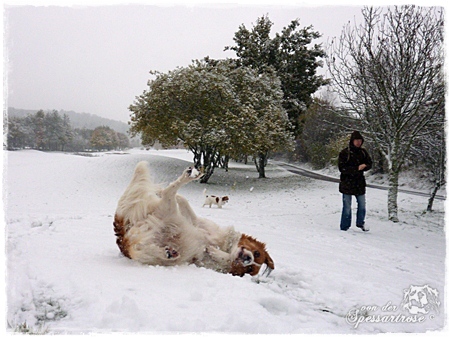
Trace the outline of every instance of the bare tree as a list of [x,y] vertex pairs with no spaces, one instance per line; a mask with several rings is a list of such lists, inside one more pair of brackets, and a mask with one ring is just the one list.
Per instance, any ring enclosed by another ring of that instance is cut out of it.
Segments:
[[[419,167],[424,176],[428,177],[433,184],[427,206],[427,211],[433,211],[433,203],[439,189],[443,187],[446,183],[446,147],[445,124],[445,111],[443,108],[442,111],[435,115],[434,121],[427,126],[423,136],[418,138],[414,141],[409,155],[408,161]],[[442,88],[442,94],[444,95],[444,88]],[[424,134],[426,130],[429,134]]]
[[444,22],[443,8],[431,7],[426,8],[407,5],[399,7],[377,8],[366,7],[362,10],[363,22],[360,26],[349,24],[345,27],[339,39],[333,40],[329,45],[327,63],[335,87],[342,101],[362,123],[365,132],[369,134],[387,161],[389,175],[388,212],[390,221],[398,222],[398,211],[397,200],[399,175],[407,155],[414,140],[422,134],[427,126],[434,121],[435,114],[444,109],[443,80],[444,49],[443,44]]

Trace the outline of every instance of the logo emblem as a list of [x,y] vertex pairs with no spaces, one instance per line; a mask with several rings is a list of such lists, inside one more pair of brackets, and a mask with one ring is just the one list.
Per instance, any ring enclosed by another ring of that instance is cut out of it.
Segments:
[[408,311],[411,314],[427,314],[433,310],[437,313],[439,313],[439,306],[440,304],[438,296],[439,294],[437,290],[432,288],[428,285],[418,286],[411,285],[408,289],[404,289],[403,301],[401,305],[403,309]]

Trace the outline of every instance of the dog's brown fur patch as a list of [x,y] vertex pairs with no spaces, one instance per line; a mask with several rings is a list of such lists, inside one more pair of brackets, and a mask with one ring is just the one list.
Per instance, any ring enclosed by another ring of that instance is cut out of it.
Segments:
[[125,235],[127,231],[127,227],[125,223],[123,218],[118,216],[116,214],[113,222],[115,235],[116,235],[116,242],[122,254],[127,257],[131,259],[131,257],[128,250],[129,245],[128,240],[125,236]]

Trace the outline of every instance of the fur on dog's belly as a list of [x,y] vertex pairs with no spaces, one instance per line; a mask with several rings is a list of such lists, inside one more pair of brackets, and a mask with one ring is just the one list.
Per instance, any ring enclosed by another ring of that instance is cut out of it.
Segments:
[[[169,222],[165,222],[151,215],[144,220],[135,223],[131,228],[124,219],[116,215],[114,223],[114,227],[117,238],[116,242],[123,255],[144,264],[152,265],[171,266],[183,264],[194,264],[197,266],[215,270],[219,272],[226,273],[229,271],[231,262],[225,262],[219,263],[213,259],[208,253],[207,246],[213,244],[218,248],[224,251],[230,252],[237,244],[240,234],[235,232],[232,227],[222,229],[218,228],[216,233],[210,233],[207,227],[203,227],[203,222],[209,221],[202,219],[199,224],[186,226]],[[171,248],[177,252],[179,256],[175,258],[168,258],[166,255],[166,248]],[[228,239],[225,241],[219,241],[224,238]],[[220,233],[225,235],[216,236]]]
[[[146,219],[138,222],[132,227],[127,230],[121,240],[118,238],[118,245],[122,253],[126,256],[145,264],[154,265],[162,265],[166,266],[177,265],[187,263],[197,263],[204,260],[205,252],[206,248],[203,231],[194,227],[175,223],[169,220],[163,221],[152,215],[148,215]],[[177,253],[177,257],[167,257],[167,249],[173,250]]]

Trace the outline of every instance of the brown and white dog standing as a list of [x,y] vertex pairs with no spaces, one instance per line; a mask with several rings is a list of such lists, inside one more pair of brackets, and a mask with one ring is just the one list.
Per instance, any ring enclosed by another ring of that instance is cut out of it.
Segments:
[[204,203],[202,207],[206,206],[204,205],[209,205],[210,209],[213,204],[214,204],[218,206],[218,208],[222,208],[223,205],[229,202],[229,197],[227,196],[223,196],[221,197],[213,195],[207,195],[206,193],[206,189],[204,189],[203,192],[205,199]]
[[133,178],[120,199],[115,213],[114,228],[117,238],[116,242],[121,252],[127,257],[145,264],[168,266],[187,264],[191,264],[242,277],[247,273],[253,276],[259,273],[260,269],[263,264],[267,266],[263,274],[269,275],[274,268],[274,262],[266,250],[265,245],[252,237],[235,231],[233,227],[222,228],[211,221],[203,218],[197,217],[185,198],[177,194],[180,187],[202,176],[196,169],[190,168],[186,169],[179,178],[163,189],[152,182],[147,162],[139,162],[136,167]]

